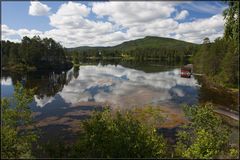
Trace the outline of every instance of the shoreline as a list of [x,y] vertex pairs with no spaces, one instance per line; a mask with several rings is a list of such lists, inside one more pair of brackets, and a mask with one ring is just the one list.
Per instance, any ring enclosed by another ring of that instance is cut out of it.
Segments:
[[[23,65],[19,66],[18,65],[8,66],[1,66],[1,70],[4,72],[8,72],[17,73],[22,72],[20,73],[27,72],[25,73],[29,72],[33,72],[46,71],[63,71],[63,70],[65,71],[70,69],[75,66],[71,63],[67,63],[67,64],[62,65],[59,67],[55,67],[50,69],[48,68],[37,68],[34,66]],[[68,66],[63,66],[66,65]]]
[[235,89],[224,87],[218,84],[211,81],[208,77],[204,76],[200,77],[196,77],[200,83],[201,87],[202,86],[199,93],[205,96],[199,101],[200,105],[202,103],[211,102],[216,108],[225,110],[231,112],[239,112],[239,99],[240,101],[239,94],[239,89]]

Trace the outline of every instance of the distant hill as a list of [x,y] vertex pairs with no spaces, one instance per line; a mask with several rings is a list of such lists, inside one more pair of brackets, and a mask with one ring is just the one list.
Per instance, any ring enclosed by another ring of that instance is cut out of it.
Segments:
[[110,47],[94,47],[84,46],[73,48],[67,48],[68,51],[80,51],[99,50],[119,50],[123,51],[132,50],[138,48],[142,49],[143,48],[151,48],[158,49],[156,48],[162,49],[160,48],[175,49],[179,49],[181,50],[191,46],[195,47],[199,45],[197,44],[188,42],[180,40],[169,38],[159,37],[151,36],[147,36],[144,38],[138,39],[124,42],[118,45]]
[[169,48],[185,48],[188,46],[194,46],[198,44],[196,44],[187,42],[170,38],[157,37],[151,36],[147,36],[147,37],[140,39],[123,42],[124,43],[114,46],[114,48],[119,49],[123,49],[123,50],[127,49],[144,48],[160,48],[164,47]]

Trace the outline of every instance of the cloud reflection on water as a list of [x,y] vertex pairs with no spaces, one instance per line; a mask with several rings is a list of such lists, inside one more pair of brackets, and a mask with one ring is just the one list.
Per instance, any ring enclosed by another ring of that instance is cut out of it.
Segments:
[[[124,67],[120,65],[104,65],[106,66],[99,65],[97,66],[89,65],[87,66],[81,66],[79,72],[78,78],[72,78],[67,85],[64,85],[63,90],[57,93],[57,95],[61,96],[65,103],[74,105],[81,102],[85,102],[90,101],[108,103],[113,106],[124,106],[122,107],[131,106],[136,106],[150,104],[159,104],[168,102],[177,104],[184,103],[193,104],[197,102],[197,91],[198,89],[197,80],[192,77],[191,79],[183,78],[179,77],[179,69],[176,69],[169,71],[154,73],[146,73],[142,71],[137,70]],[[35,96],[35,101],[37,104],[37,106],[43,107],[46,103],[50,103],[55,99],[51,98],[38,99]],[[67,76],[72,75],[73,69],[68,71]]]
[[12,93],[13,95],[14,90],[13,83],[11,77],[1,77],[1,97],[11,97]]

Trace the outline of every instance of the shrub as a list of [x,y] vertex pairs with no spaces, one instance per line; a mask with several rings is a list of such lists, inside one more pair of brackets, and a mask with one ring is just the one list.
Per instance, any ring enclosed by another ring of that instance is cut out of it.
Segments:
[[115,113],[113,117],[109,110],[105,110],[100,113],[95,113],[93,117],[83,123],[84,132],[85,131],[79,140],[75,148],[74,157],[82,157],[109,158],[142,158],[146,157],[149,158],[164,157],[166,152],[166,142],[162,136],[158,136],[155,129],[142,124],[138,120],[133,117],[131,113],[127,112],[124,115],[119,112]]
[[1,141],[2,143],[1,158],[30,158],[32,157],[31,148],[32,143],[36,141],[37,136],[34,132],[25,128],[30,126],[31,124],[31,112],[28,106],[28,105],[32,100],[33,90],[25,90],[22,85],[19,84],[21,83],[17,83],[15,87],[15,91],[14,96],[12,99],[7,99],[3,98],[1,101],[2,113]]
[[176,146],[176,155],[180,157],[189,158],[198,158],[202,159],[211,158],[215,158],[221,154],[226,148],[229,141],[229,131],[227,127],[223,125],[221,120],[218,116],[214,114],[212,104],[207,104],[203,106],[191,107],[184,107],[185,114],[189,118],[190,122],[188,125],[184,125],[181,130],[177,134],[178,139]]

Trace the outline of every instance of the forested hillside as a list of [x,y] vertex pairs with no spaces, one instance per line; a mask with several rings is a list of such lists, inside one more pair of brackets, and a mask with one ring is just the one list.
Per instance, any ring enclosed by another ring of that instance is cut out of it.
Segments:
[[209,79],[218,84],[229,87],[237,87],[239,78],[239,67],[238,69],[239,61],[239,7],[238,9],[239,2],[235,1],[231,2],[228,2],[229,6],[223,13],[224,17],[226,21],[224,31],[224,36],[220,38],[215,39],[211,44],[208,38],[205,39],[204,44],[200,48],[193,58],[193,62],[196,70],[207,75],[208,79]]
[[199,47],[199,45],[192,43],[187,42],[169,38],[147,36],[147,37],[140,39],[124,42],[118,45],[110,47],[89,47],[85,46],[81,47],[67,49],[74,58],[78,60],[78,59],[95,58],[120,57],[118,58],[128,59],[141,60],[139,61],[153,59],[163,61],[183,61],[185,57],[191,55],[196,52]]
[[191,47],[196,45],[196,44],[183,41],[170,38],[159,37],[151,36],[147,36],[144,38],[135,40],[124,42],[121,44],[114,46],[113,48],[124,50],[130,50],[138,48],[165,48],[180,49],[184,49],[187,47]]

